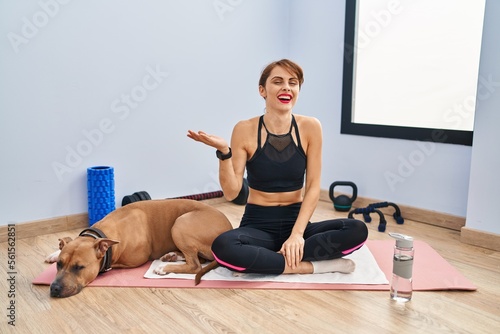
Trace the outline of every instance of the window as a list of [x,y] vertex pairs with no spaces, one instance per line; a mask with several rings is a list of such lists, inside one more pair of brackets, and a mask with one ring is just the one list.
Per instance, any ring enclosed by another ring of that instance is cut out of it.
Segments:
[[343,88],[341,133],[348,134],[472,145],[473,129],[477,87],[481,79],[478,75],[485,0],[346,0]]

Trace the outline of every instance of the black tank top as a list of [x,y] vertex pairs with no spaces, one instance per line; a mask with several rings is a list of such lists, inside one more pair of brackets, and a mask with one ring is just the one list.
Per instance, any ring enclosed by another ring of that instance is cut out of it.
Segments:
[[[304,184],[304,178],[307,158],[301,144],[300,138],[297,125],[294,117],[292,114],[292,122],[288,134],[278,135],[270,133],[264,123],[263,116],[260,116],[258,130],[258,147],[252,158],[246,162],[248,186],[254,189],[265,192],[286,192],[298,190],[302,188]],[[261,133],[263,125],[267,134],[265,142],[263,146],[261,144]],[[295,128],[297,142],[296,146],[292,136],[292,128]]]

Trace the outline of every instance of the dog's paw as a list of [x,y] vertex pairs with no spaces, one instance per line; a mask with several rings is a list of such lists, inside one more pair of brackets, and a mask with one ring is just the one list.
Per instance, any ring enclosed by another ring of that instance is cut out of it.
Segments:
[[155,274],[163,276],[164,275],[168,274],[169,273],[165,271],[165,267],[167,266],[163,266],[159,265],[161,266],[156,267],[153,271]]
[[176,262],[177,260],[177,254],[174,252],[170,252],[160,257],[160,260],[163,262]]
[[185,259],[182,253],[176,252],[169,252],[161,257],[160,260],[163,262],[170,262],[185,261]]
[[45,258],[45,262],[48,263],[53,263],[58,261],[59,255],[61,251],[59,250],[58,250],[53,253],[49,255]]

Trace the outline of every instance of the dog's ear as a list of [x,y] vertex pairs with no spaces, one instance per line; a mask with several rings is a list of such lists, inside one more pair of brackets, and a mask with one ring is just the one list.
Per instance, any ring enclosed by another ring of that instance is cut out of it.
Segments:
[[58,239],[59,243],[59,250],[62,250],[65,245],[72,241],[72,238],[70,237],[65,237],[61,239]]
[[58,261],[60,252],[68,243],[72,241],[72,238],[69,237],[65,237],[61,239],[58,239],[59,243],[59,250],[58,250],[53,253],[49,255],[45,258],[45,262],[49,263],[53,263]]
[[103,238],[98,238],[95,242],[94,244],[98,258],[102,258],[108,249],[110,247],[115,244],[119,243],[119,241]]

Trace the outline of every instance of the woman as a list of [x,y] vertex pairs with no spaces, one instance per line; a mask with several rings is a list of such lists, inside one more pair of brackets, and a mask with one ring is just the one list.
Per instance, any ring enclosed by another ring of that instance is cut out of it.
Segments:
[[289,60],[284,59],[270,64],[263,70],[259,83],[259,93],[265,100],[266,110],[264,115],[238,122],[233,130],[230,147],[223,138],[201,132],[188,131],[188,137],[215,148],[219,160],[219,179],[225,198],[229,200],[236,198],[242,187],[244,173],[246,168],[249,191],[247,204],[239,227],[218,237],[211,246],[216,261],[230,270],[247,273],[282,274],[299,273],[304,274],[334,272],[350,273],[355,269],[354,262],[343,257],[360,248],[367,238],[368,232],[364,222],[351,219],[339,219],[313,223],[309,222],[319,200],[322,151],[322,131],[320,122],[316,118],[291,114],[298,97],[303,80],[303,72],[300,66]]

